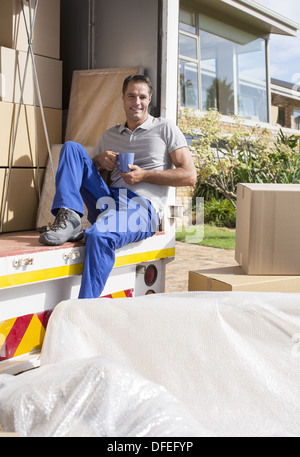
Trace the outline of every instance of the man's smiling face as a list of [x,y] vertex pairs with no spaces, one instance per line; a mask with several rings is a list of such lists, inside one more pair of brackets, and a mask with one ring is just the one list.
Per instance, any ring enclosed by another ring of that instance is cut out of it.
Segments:
[[125,92],[122,96],[125,111],[126,115],[128,128],[133,130],[143,123],[147,119],[148,115],[148,107],[151,101],[148,85],[142,82],[138,82],[130,81]]

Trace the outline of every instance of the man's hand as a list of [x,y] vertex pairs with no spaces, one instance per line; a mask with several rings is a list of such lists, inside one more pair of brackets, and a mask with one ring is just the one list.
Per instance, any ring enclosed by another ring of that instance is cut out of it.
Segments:
[[126,184],[133,185],[138,183],[139,182],[143,181],[146,173],[143,169],[136,165],[128,165],[129,170],[125,173],[120,171],[120,173]]
[[197,174],[192,157],[187,147],[183,147],[171,152],[170,155],[174,168],[163,170],[148,170],[142,169],[136,165],[129,165],[129,168],[133,171],[126,173],[119,172],[126,183],[132,185],[136,184],[141,181],[153,184],[171,186],[176,187],[193,186],[196,184]]
[[97,169],[99,169],[100,168],[111,172],[114,168],[118,167],[117,161],[118,155],[118,153],[111,151],[105,151],[102,153],[100,153],[96,155],[93,159],[93,161]]

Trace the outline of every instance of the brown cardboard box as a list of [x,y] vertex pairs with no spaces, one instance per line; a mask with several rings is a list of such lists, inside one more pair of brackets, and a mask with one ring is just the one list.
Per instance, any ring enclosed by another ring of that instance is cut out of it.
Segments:
[[189,271],[189,278],[188,291],[244,291],[267,292],[300,292],[300,276],[264,276],[244,275],[240,266],[231,266],[233,267],[228,267],[208,269],[193,271]]
[[36,216],[39,199],[39,180],[41,185],[43,180],[44,170],[30,169],[20,169],[16,168],[11,170],[8,195],[6,207],[4,209],[9,173],[9,169],[0,168],[0,184],[1,222],[3,219],[3,232],[19,231],[35,229],[36,225]]
[[[27,52],[17,51],[4,47],[0,47],[0,101],[20,103],[21,89],[23,82],[23,78],[26,66]],[[43,107],[62,109],[62,61],[40,56],[35,56],[35,61],[36,69]],[[28,62],[26,76],[23,94],[23,103],[29,105],[39,104],[38,94],[35,88],[35,82],[33,75],[32,61],[30,56]]]
[[[17,167],[47,167],[48,151],[42,117],[40,108],[28,105],[21,106],[17,131],[15,136],[15,132],[17,125],[17,120],[19,108],[19,104],[0,102],[0,167],[10,167],[12,154],[13,152],[13,159],[12,166]],[[57,109],[45,108],[44,112],[47,129],[50,145],[62,142],[62,111]],[[14,152],[13,151],[14,138],[16,138]],[[36,117],[37,122],[35,122],[35,111]]]
[[296,184],[239,184],[237,196],[236,240],[235,259],[242,268],[244,273],[254,275],[300,275],[300,185]]
[[85,146],[96,145],[102,133],[111,127],[125,120],[125,116],[123,104],[121,96],[123,82],[126,77],[131,74],[137,74],[141,72],[140,67],[123,67],[121,68],[110,68],[91,70],[74,71],[73,74],[71,91],[66,131],[66,140],[76,141]]
[[[60,59],[60,0],[39,0],[34,30],[33,51],[36,54],[55,59]],[[27,51],[28,45],[28,40],[25,23],[22,10],[22,5],[20,0],[0,0],[0,45],[5,47],[23,51]],[[29,6],[28,2],[24,1],[24,10],[27,23],[29,23]],[[33,18],[35,1],[31,1],[31,14]]]

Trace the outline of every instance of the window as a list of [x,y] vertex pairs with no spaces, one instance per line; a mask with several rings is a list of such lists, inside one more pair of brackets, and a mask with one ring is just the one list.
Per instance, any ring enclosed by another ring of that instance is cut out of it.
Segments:
[[224,115],[234,114],[246,118],[264,122],[268,122],[268,109],[266,67],[266,41],[215,19],[181,9],[180,14],[179,32],[180,100],[181,106],[189,106],[203,111],[213,108],[217,109]]
[[299,130],[300,130],[300,109],[294,109],[293,114],[294,121],[293,124],[293,128]]
[[180,100],[181,106],[188,106],[195,109],[199,109],[198,59],[198,39],[196,35],[195,18],[195,14],[180,9],[180,28],[186,33],[179,33],[179,52],[180,58],[179,62],[180,76]]
[[199,109],[198,79],[198,67],[196,63],[190,62],[184,60],[180,60],[180,94],[181,106],[187,106],[195,109]]
[[191,33],[196,33],[196,17],[195,13],[182,9],[180,9],[179,15],[180,29]]

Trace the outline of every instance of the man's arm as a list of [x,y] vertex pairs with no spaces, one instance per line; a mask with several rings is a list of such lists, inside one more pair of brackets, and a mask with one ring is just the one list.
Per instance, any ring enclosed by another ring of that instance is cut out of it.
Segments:
[[174,168],[166,170],[146,170],[142,169],[136,165],[129,165],[129,169],[133,170],[129,173],[124,173],[120,172],[124,180],[128,184],[133,185],[139,182],[146,182],[154,184],[176,187],[193,186],[196,184],[197,174],[193,160],[187,147],[182,147],[171,152],[170,155]]

